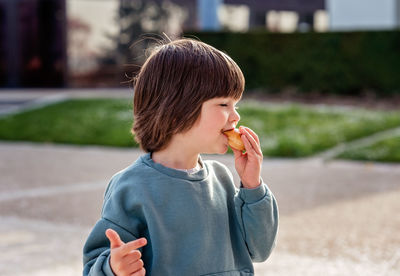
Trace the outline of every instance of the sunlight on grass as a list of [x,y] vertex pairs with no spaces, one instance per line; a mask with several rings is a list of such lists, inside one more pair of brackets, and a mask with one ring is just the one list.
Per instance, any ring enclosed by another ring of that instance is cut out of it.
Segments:
[[387,139],[383,140],[366,147],[358,148],[349,150],[336,157],[338,158],[344,159],[359,160],[373,161],[384,162],[400,162],[400,136],[396,136],[398,137],[394,137]]
[[[241,119],[239,125],[244,125],[254,129],[260,138],[262,149],[265,156],[274,157],[306,157],[330,148],[342,142],[351,141],[384,130],[400,126],[400,112],[373,111],[361,109],[339,108],[319,106],[307,106],[295,104],[283,104],[275,105],[256,102],[243,101],[239,104]],[[130,99],[85,99],[81,100],[71,100],[49,106],[36,110],[29,111],[0,119],[0,140],[12,140],[90,145],[99,145],[125,147],[138,147],[129,131],[132,125],[132,104]]]
[[41,142],[103,145],[110,146],[136,146],[130,131],[132,123],[132,105],[130,100],[112,99],[99,99],[91,100],[71,100],[49,106],[36,110],[29,111],[9,117],[4,118],[0,120],[0,139],[7,140],[19,140]]
[[354,140],[383,130],[392,128],[400,125],[400,112],[369,111],[371,110],[325,107],[311,107],[294,104],[278,105],[267,105],[254,102],[245,102],[240,105],[241,123],[255,129],[260,137],[263,151],[266,156],[297,157],[308,156],[335,146],[339,143]]

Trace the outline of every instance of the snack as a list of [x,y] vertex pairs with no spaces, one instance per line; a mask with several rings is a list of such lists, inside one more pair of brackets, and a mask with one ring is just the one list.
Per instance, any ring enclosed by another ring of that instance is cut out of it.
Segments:
[[241,138],[241,135],[238,129],[232,129],[223,132],[228,138],[228,143],[230,147],[241,151],[244,151],[245,149],[243,142]]

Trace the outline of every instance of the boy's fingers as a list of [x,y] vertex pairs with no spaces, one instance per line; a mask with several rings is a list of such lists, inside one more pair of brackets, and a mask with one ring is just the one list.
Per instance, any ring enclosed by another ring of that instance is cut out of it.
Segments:
[[129,269],[131,273],[132,274],[141,270],[144,266],[144,264],[142,260],[140,258],[139,260],[135,260],[134,262],[129,263],[129,265],[130,269]]
[[243,135],[242,138],[244,144],[246,149],[246,152],[250,152],[250,150],[253,150],[253,147],[250,142],[247,136]]
[[117,248],[123,245],[124,245],[124,243],[120,238],[117,232],[112,229],[107,229],[105,233],[110,242],[110,248],[112,249]]
[[243,128],[245,132],[249,133],[254,139],[259,145],[260,143],[259,138],[256,133],[249,128],[247,127],[242,126],[239,128]]
[[251,147],[258,155],[262,155],[262,154],[258,140],[258,138],[254,133],[255,137],[248,131],[248,128],[244,128],[244,126],[242,131],[245,133],[243,135],[247,140],[251,146]]
[[145,238],[141,238],[127,243],[125,244],[123,250],[122,250],[124,254],[127,254],[132,251],[140,248],[146,245],[147,244],[147,240]]
[[138,271],[132,274],[132,276],[145,276],[146,272],[145,268],[143,268]]
[[[247,151],[252,150],[257,154],[259,155],[262,154],[259,148],[259,146],[255,140],[252,136],[247,134],[248,135],[243,135],[242,138],[245,145]],[[247,147],[246,145],[247,143]]]

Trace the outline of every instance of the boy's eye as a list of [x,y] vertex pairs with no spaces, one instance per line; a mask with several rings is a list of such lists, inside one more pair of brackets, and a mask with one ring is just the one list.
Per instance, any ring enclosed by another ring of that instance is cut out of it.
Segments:
[[[224,107],[228,107],[230,105],[226,104],[220,104],[220,106]],[[238,106],[234,106],[234,109],[237,110],[240,108]]]

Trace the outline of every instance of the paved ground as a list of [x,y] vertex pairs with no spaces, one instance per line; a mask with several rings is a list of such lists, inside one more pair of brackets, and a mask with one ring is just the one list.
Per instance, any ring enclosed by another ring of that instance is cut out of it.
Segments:
[[[263,166],[263,177],[277,197],[280,209],[280,227],[277,247],[268,261],[256,265],[257,275],[279,275],[283,276],[302,275],[399,275],[400,267],[400,165],[387,165],[371,163],[341,162],[336,161],[325,163],[317,159],[286,160],[265,158]],[[103,193],[109,179],[114,173],[132,163],[141,153],[134,149],[43,145],[26,143],[0,143],[0,275],[81,275],[82,246],[90,229],[99,216]],[[233,158],[229,155],[204,157],[218,159],[233,169]],[[0,94],[0,104],[6,102],[6,93]],[[8,101],[12,102],[12,97],[8,96]],[[122,96],[128,95],[123,91]]]
[[[400,200],[400,165],[386,165],[340,162],[323,163],[316,160],[271,160],[265,159],[263,166],[263,177],[274,192],[279,202],[281,221],[277,248],[267,262],[256,265],[258,275],[395,275],[400,269]],[[25,143],[0,143],[0,245],[0,275],[79,275],[81,270],[81,252],[83,243],[91,227],[99,216],[104,189],[111,175],[128,165],[141,153],[136,150],[89,147],[41,145]],[[232,155],[205,157],[218,159],[232,168]]]

